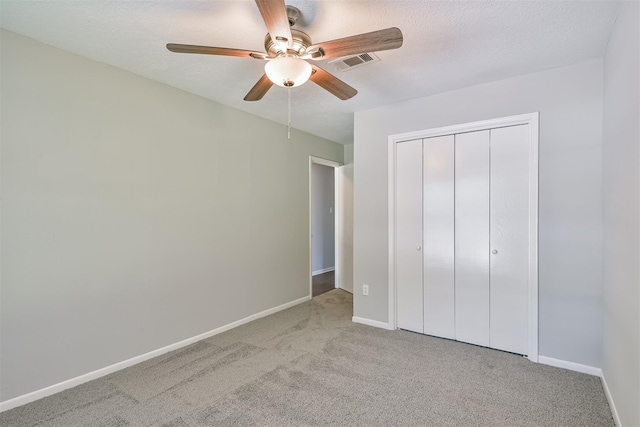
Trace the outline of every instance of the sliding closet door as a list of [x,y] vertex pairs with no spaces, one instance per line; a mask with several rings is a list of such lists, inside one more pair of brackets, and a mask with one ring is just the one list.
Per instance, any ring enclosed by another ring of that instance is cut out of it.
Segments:
[[423,213],[424,291],[424,333],[446,338],[455,339],[454,308],[454,135],[424,139],[423,147],[423,196],[424,200]]
[[490,131],[486,130],[455,135],[455,332],[457,340],[484,346],[490,346],[489,321],[490,300],[489,295],[490,284],[489,263],[489,226],[490,222],[489,209],[489,171],[490,167],[489,156],[489,143]]
[[396,212],[396,294],[398,311],[397,316],[398,328],[423,333],[423,272],[422,239],[422,140],[415,140],[396,144],[396,198],[395,202]]
[[528,354],[528,287],[529,241],[529,127],[525,125],[491,129],[491,186],[490,203],[491,221],[490,225],[491,255],[491,276],[490,321],[491,347],[521,354]]

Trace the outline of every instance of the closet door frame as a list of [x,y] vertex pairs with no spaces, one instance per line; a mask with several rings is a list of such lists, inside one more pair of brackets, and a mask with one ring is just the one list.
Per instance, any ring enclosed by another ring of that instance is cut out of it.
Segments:
[[397,329],[396,282],[396,245],[395,230],[396,148],[397,144],[406,141],[476,131],[519,125],[529,125],[529,257],[528,280],[529,284],[528,297],[528,351],[527,358],[534,362],[538,362],[538,157],[539,135],[539,112],[532,113],[429,129],[407,133],[391,135],[388,138],[388,219],[389,240],[388,279],[389,285],[388,304],[389,316],[388,323],[389,329]]

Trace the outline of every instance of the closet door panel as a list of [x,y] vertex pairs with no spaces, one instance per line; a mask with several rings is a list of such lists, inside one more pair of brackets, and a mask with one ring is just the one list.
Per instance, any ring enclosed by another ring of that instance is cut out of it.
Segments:
[[487,130],[455,135],[455,332],[457,340],[485,346],[490,345],[489,326],[489,290],[490,286],[489,269],[489,167],[489,131]]
[[423,192],[424,204],[423,211],[424,293],[424,333],[451,339],[455,339],[454,298],[454,135],[424,139],[423,146]]
[[415,140],[396,144],[396,243],[397,323],[399,328],[422,333],[423,329],[423,274],[422,239],[422,140]]
[[529,144],[529,130],[527,125],[491,129],[491,222],[490,226],[491,254],[491,278],[490,321],[491,347],[521,354],[528,354],[528,274],[529,252],[529,164],[528,160]]

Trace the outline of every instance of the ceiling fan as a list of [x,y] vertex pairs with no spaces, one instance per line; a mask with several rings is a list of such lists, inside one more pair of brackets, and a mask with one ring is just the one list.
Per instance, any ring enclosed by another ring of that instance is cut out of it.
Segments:
[[307,34],[297,29],[291,28],[300,16],[300,11],[292,6],[285,6],[284,0],[257,0],[255,1],[268,30],[264,44],[266,53],[239,49],[169,43],[166,48],[173,52],[245,57],[268,61],[265,67],[265,73],[244,98],[245,101],[256,101],[261,99],[274,84],[284,87],[296,87],[310,80],[342,100],[350,99],[357,94],[356,90],[341,80],[314,64],[307,62],[365,53],[399,48],[403,42],[402,32],[395,27],[385,29],[315,44]]

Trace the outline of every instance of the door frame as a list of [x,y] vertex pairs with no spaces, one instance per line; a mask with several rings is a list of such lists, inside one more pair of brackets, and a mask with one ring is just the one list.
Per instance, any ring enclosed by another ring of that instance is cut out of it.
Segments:
[[396,147],[398,143],[413,140],[504,127],[529,124],[529,270],[529,287],[528,296],[529,300],[528,319],[528,359],[534,362],[538,362],[538,173],[539,123],[539,112],[532,113],[422,130],[413,132],[390,135],[388,139],[388,275],[389,290],[388,299],[388,320],[390,329],[397,329],[395,248],[396,244],[395,225]]
[[335,233],[334,244],[335,284],[338,289],[340,281],[339,272],[337,268],[338,250],[338,244],[341,231],[338,226],[337,215],[339,207],[339,201],[337,195],[336,188],[338,184],[335,178],[336,172],[336,168],[342,166],[342,163],[315,156],[309,156],[309,165],[308,169],[309,177],[309,198],[308,202],[309,212],[309,258],[308,272],[309,280],[309,296],[313,297],[313,274],[312,257],[313,253],[312,228],[313,223],[312,201],[313,188],[312,185],[312,164],[318,164],[334,168],[334,235]]

